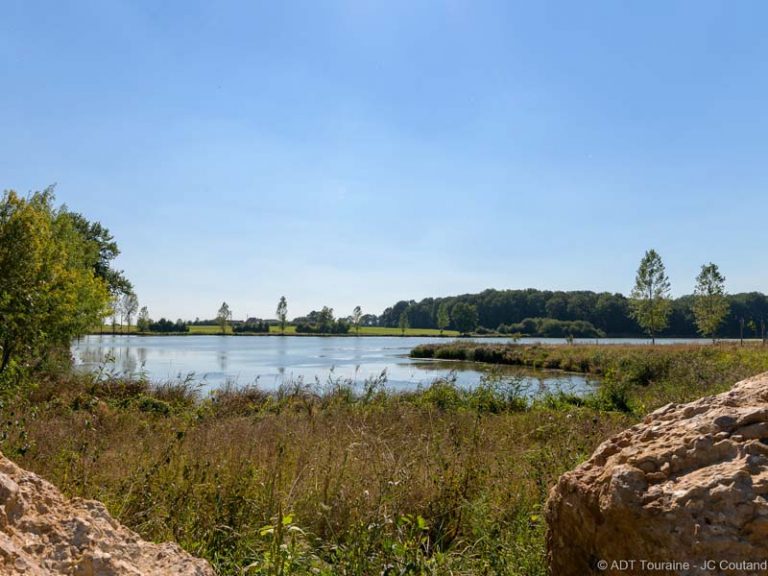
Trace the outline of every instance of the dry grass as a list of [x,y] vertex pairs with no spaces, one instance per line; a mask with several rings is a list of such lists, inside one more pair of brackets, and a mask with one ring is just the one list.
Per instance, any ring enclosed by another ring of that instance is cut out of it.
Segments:
[[[643,411],[664,402],[717,391],[745,374],[768,368],[768,355],[763,349],[709,348],[705,351],[665,348],[658,351],[613,351],[603,358],[602,373],[609,375],[603,394],[586,400],[561,395],[526,402],[501,384],[467,393],[444,381],[410,394],[387,394],[379,383],[353,390],[343,382],[322,392],[298,386],[271,395],[256,388],[227,387],[204,399],[188,384],[154,387],[143,381],[108,380],[104,382],[69,375],[38,378],[38,385],[6,399],[2,409],[2,449],[21,464],[47,477],[70,495],[101,499],[115,516],[148,539],[176,541],[192,553],[208,558],[222,574],[545,574],[541,509],[548,491],[560,474],[584,460],[604,438],[637,421]],[[567,349],[561,356],[595,361],[597,351]],[[634,380],[651,368],[653,380],[640,385]],[[626,400],[631,412],[616,412],[617,398]]]

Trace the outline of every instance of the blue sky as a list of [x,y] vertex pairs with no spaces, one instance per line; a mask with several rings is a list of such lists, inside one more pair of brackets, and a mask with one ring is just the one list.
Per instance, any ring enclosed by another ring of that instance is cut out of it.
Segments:
[[70,1],[0,0],[0,187],[25,192],[56,183],[58,200],[111,228],[122,250],[119,262],[154,317],[212,317],[224,299],[238,316],[271,316],[281,294],[288,298],[290,317],[327,305],[346,316],[356,304],[375,314],[396,301],[498,288],[588,289],[629,292],[642,252],[654,246],[665,260],[675,294],[690,293],[700,264],[718,262],[732,292],[768,289],[764,232],[768,195],[768,34],[768,5],[763,2],[660,1],[622,2],[399,1]]

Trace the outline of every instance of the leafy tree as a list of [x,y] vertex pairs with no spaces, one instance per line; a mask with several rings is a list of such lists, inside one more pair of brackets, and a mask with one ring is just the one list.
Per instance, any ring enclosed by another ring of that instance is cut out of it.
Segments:
[[472,332],[477,328],[479,320],[477,308],[475,305],[468,304],[463,302],[458,302],[453,308],[451,316],[452,316],[454,325],[459,332],[464,334]]
[[378,317],[374,314],[364,314],[361,318],[361,325],[366,326],[374,326],[378,325]]
[[397,327],[399,324],[399,320],[401,315],[410,305],[415,303],[412,301],[399,301],[394,306],[384,310],[381,316],[380,325],[390,327]]
[[224,301],[218,311],[216,318],[217,322],[221,330],[222,334],[226,333],[228,325],[231,320],[232,316],[231,310],[229,305]]
[[320,311],[312,311],[306,317],[294,318],[297,333],[339,334],[348,333],[350,326],[348,322],[343,319],[334,320],[333,308],[325,307]]
[[656,251],[652,249],[645,253],[637,272],[634,287],[631,293],[630,307],[631,315],[646,332],[654,344],[656,334],[666,328],[671,307],[670,300],[670,284],[662,259]]
[[120,302],[122,313],[126,321],[130,333],[131,320],[138,310],[139,306],[139,302],[136,293],[130,292],[123,295]]
[[334,324],[335,322],[334,317],[333,308],[328,307],[324,306],[319,313],[318,316],[317,326],[320,333],[333,333]]
[[[556,318],[549,313],[558,315],[560,320],[573,322],[580,321],[587,322],[610,337],[635,337],[647,334],[647,330],[639,325],[631,313],[630,299],[621,294],[598,293],[587,291],[557,292],[542,290],[527,289],[523,290],[488,290],[475,294],[468,294],[443,298],[425,298],[418,302],[402,300],[384,310],[380,316],[364,315],[362,325],[399,326],[399,315],[407,308],[410,327],[419,328],[440,328],[437,321],[441,306],[445,304],[449,311],[459,302],[477,306],[479,325],[499,329],[502,325],[508,328],[529,318]],[[745,323],[752,319],[758,327],[768,316],[768,297],[760,292],[726,295],[730,310],[718,331],[718,337],[738,337],[741,329],[739,318],[745,318]],[[692,309],[693,295],[685,295],[670,301],[671,308],[664,333],[680,337],[695,337],[699,334]],[[455,327],[450,322],[448,328]]]
[[233,326],[233,333],[269,333],[269,325],[267,321],[256,319],[251,319]]
[[408,318],[407,310],[403,310],[400,315],[398,325],[401,330],[402,335],[404,335],[406,330],[410,327],[409,316]]
[[[105,281],[110,293],[115,296],[129,293],[133,291],[133,287],[130,281],[125,277],[123,272],[111,268],[111,263],[120,253],[117,245],[108,229],[103,226],[98,222],[89,222],[82,214],[68,212],[64,209],[61,216],[70,221],[71,225],[85,241],[87,246],[87,259],[95,275]],[[45,191],[52,193],[52,187]]]
[[352,322],[355,328],[357,335],[359,335],[360,324],[362,316],[362,309],[358,304],[353,310],[352,318]]
[[603,332],[596,328],[590,323],[582,320],[572,321],[566,321],[547,318],[527,318],[521,322],[508,325],[500,325],[498,331],[504,334],[520,334],[528,336],[536,336],[558,338],[565,338],[569,337],[582,338],[595,338],[604,336]]
[[281,296],[276,311],[276,315],[279,322],[282,334],[286,333],[285,332],[285,328],[287,317],[287,301],[285,296]]
[[151,322],[147,306],[143,306],[139,312],[137,320],[137,330],[140,332],[145,332],[149,330],[149,326]]
[[111,294],[108,306],[108,312],[111,319],[111,326],[112,334],[114,335],[117,333],[118,319],[120,315],[120,298],[118,294]]
[[109,293],[107,282],[95,272],[95,249],[93,241],[82,234],[64,208],[55,208],[52,188],[23,198],[11,190],[3,194],[0,209],[0,374],[13,365],[21,369],[32,367],[54,349],[67,349],[72,339],[86,333],[108,314]]
[[549,298],[545,306],[547,317],[549,318],[561,320],[567,320],[571,319],[568,313],[568,295],[563,292],[556,292],[553,296]]
[[189,327],[179,318],[175,323],[162,317],[159,321],[150,323],[149,327],[149,331],[153,332],[174,333],[180,333],[189,332]]
[[450,322],[450,315],[449,308],[447,303],[441,303],[438,308],[437,317],[437,328],[439,328],[441,336],[444,330],[449,326]]
[[710,263],[706,265],[702,265],[700,273],[697,277],[697,282],[694,292],[694,298],[693,311],[699,332],[704,336],[711,336],[714,342],[719,327],[729,312],[729,304],[726,297],[725,286],[725,278],[720,272],[717,265]]

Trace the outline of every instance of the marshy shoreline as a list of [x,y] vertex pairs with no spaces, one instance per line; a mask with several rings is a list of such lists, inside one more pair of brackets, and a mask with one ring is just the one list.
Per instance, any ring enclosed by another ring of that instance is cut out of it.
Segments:
[[492,359],[600,375],[602,386],[585,398],[558,391],[531,398],[521,395],[513,379],[491,379],[471,390],[444,379],[414,391],[394,392],[375,380],[355,384],[341,378],[320,388],[296,383],[271,392],[254,387],[226,387],[203,396],[189,381],[155,384],[142,380],[74,374],[62,362],[15,390],[6,390],[1,409],[0,449],[12,459],[56,484],[68,495],[101,500],[118,520],[152,541],[174,540],[191,553],[208,559],[220,574],[349,574],[394,573],[545,574],[545,527],[541,514],[548,491],[561,474],[582,462],[604,439],[639,421],[646,413],[669,402],[683,402],[725,390],[737,380],[768,370],[768,349],[758,345],[572,346],[523,346],[457,342],[430,351],[433,356]]

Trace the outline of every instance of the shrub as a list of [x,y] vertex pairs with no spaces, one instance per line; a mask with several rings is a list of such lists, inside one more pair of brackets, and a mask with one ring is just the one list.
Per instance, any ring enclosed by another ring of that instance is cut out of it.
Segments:
[[149,323],[149,332],[172,333],[182,333],[189,332],[189,327],[183,321],[179,320],[173,322],[162,317],[159,321]]

